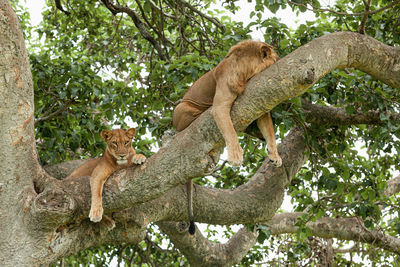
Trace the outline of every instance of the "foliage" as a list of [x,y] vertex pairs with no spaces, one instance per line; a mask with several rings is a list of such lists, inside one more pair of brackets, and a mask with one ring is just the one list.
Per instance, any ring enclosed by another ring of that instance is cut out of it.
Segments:
[[[185,6],[166,1],[119,1],[137,12],[150,36],[160,45],[165,57],[145,38],[128,15],[120,13],[114,15],[99,1],[65,1],[64,8],[72,14],[67,15],[55,7],[54,1],[47,0],[42,22],[37,28],[29,25],[29,15],[18,1],[12,1],[27,39],[35,91],[35,123],[37,146],[42,164],[50,164],[82,157],[97,157],[105,147],[98,133],[104,128],[133,125],[139,129],[133,146],[148,157],[160,144],[163,133],[171,127],[172,110],[194,80],[215,66],[225,55],[230,46],[243,39],[249,38],[255,27],[264,32],[264,40],[273,45],[281,57],[314,39],[327,33],[338,31],[360,31],[361,24],[365,33],[389,45],[400,45],[400,5],[367,16],[355,14],[365,12],[365,1],[351,1],[338,0],[330,7],[324,6],[324,1],[279,0],[251,1],[254,6],[247,25],[231,20],[227,12],[236,12],[239,8],[237,0],[224,0],[225,10],[211,10],[211,1],[188,1],[191,5],[210,17],[217,17],[222,27]],[[243,266],[265,261],[271,264],[286,264],[290,266],[322,264],[324,259],[317,251],[322,246],[328,248],[328,241],[313,237],[311,232],[303,225],[308,221],[327,216],[337,217],[360,216],[368,229],[379,229],[393,236],[400,236],[399,198],[385,196],[386,181],[399,171],[400,129],[397,119],[390,115],[399,112],[399,92],[359,71],[345,69],[332,72],[319,81],[302,97],[315,104],[345,108],[348,114],[373,110],[380,113],[381,125],[330,126],[306,123],[300,99],[287,101],[274,109],[273,116],[281,140],[295,125],[306,128],[310,158],[287,190],[295,211],[308,211],[298,224],[300,230],[294,235],[271,236],[267,226],[261,225],[259,242],[242,261]],[[144,241],[137,245],[123,244],[102,246],[85,251],[64,260],[71,266],[92,264],[105,265],[113,258],[126,267],[131,262],[138,264],[173,266],[185,264],[186,260],[153,225]],[[204,178],[198,178],[196,182],[222,188],[233,188],[245,183],[257,169],[266,155],[264,143],[243,133],[240,137],[245,157],[243,167],[234,168],[222,162],[217,171]],[[291,29],[276,17],[262,18],[267,9],[274,13],[288,8],[300,15],[310,9],[317,18]],[[390,265],[393,254],[358,243],[358,254],[364,261]],[[337,266],[361,266],[360,262],[345,254],[336,254],[334,261]],[[390,4],[391,0],[376,0],[368,8],[373,12]],[[217,232],[210,229],[206,231],[210,238],[216,237]],[[348,246],[348,242],[336,241],[335,247]],[[232,236],[233,231],[226,229],[226,237]]]

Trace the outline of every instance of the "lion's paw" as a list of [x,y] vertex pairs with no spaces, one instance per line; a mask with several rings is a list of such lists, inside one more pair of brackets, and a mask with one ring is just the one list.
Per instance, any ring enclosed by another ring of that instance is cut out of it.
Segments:
[[270,153],[268,156],[268,157],[275,167],[280,167],[282,164],[282,160],[278,153]]
[[232,163],[231,164],[235,166],[239,166],[242,164],[243,160],[243,151],[239,144],[238,144],[231,148],[228,147],[228,161]]
[[103,208],[101,206],[99,207],[93,207],[92,205],[89,215],[89,217],[92,222],[100,222],[102,219],[103,212]]
[[135,154],[132,158],[132,162],[135,164],[141,164],[145,162],[146,161],[146,157],[144,155],[140,154]]

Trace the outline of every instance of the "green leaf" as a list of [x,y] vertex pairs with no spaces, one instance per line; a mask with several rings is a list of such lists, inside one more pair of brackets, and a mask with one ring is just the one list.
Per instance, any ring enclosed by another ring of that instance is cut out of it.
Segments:
[[349,105],[345,107],[346,113],[349,115],[353,115],[355,111],[355,108],[352,106]]

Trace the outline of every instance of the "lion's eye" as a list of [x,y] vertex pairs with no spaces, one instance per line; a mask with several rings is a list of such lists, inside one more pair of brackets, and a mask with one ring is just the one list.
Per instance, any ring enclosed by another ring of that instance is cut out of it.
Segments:
[[125,146],[128,146],[129,145],[129,141],[126,141],[125,144]]
[[115,147],[117,147],[117,142],[112,142],[112,145]]

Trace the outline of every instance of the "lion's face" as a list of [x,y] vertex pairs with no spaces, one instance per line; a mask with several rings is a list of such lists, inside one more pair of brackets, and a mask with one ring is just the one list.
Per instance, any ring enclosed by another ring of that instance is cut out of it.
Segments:
[[132,140],[136,132],[136,128],[131,128],[126,131],[122,129],[116,129],[111,131],[107,130],[103,130],[101,133],[101,136],[107,144],[107,149],[111,155],[115,158],[118,165],[123,165],[128,163],[129,152],[132,144]]
[[279,60],[279,56],[278,55],[275,51],[272,46],[266,43],[262,42],[257,42],[257,43],[259,47],[258,58],[259,64],[256,66],[255,73],[256,74],[267,68]]

